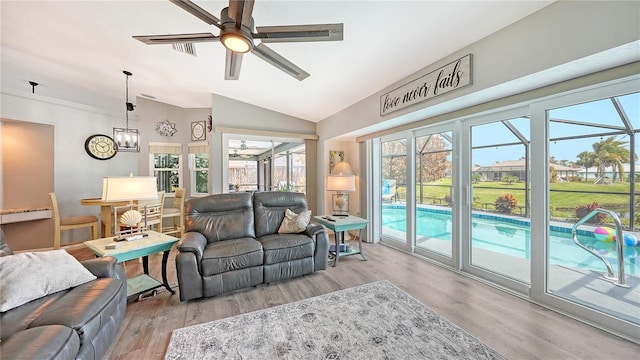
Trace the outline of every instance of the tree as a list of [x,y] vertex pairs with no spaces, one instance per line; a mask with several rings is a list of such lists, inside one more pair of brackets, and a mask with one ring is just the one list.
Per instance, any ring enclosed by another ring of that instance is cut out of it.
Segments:
[[416,173],[418,178],[425,182],[432,182],[444,178],[449,170],[451,165],[447,158],[451,152],[448,148],[441,135],[430,135],[428,136],[416,138],[416,147],[417,151],[416,158]]
[[623,169],[621,164],[630,162],[630,152],[627,145],[629,142],[617,140],[615,136],[612,136],[604,140],[592,144],[592,146],[598,162],[598,168],[599,176],[604,176],[606,167],[611,166],[613,175],[612,180],[616,180],[616,174],[619,173],[619,178],[621,182],[624,182],[624,171],[618,171]]
[[589,168],[593,167],[597,165],[597,156],[594,152],[588,151],[583,151],[577,155],[578,160],[574,163],[585,168],[585,180],[587,180],[588,172]]

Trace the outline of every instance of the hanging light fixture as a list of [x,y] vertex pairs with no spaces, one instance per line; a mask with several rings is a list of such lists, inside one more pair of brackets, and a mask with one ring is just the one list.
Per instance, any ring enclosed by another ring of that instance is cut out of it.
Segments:
[[124,70],[123,72],[126,76],[126,128],[113,128],[113,137],[117,147],[117,151],[122,152],[139,152],[140,148],[140,135],[138,129],[131,129],[128,127],[129,123],[128,112],[133,111],[135,106],[129,102],[128,93],[128,77],[133,75],[131,72]]

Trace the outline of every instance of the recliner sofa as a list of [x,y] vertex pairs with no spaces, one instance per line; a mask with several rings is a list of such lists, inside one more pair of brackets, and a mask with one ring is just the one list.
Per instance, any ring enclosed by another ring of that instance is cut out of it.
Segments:
[[288,208],[298,215],[307,209],[307,202],[304,194],[292,192],[244,192],[212,195],[188,200],[185,206],[185,233],[178,245],[179,252],[176,257],[177,274],[181,301],[214,296],[239,289],[282,280],[304,275],[327,268],[328,258],[328,240],[325,228],[317,224],[309,224],[303,232],[279,234],[278,231]]
[[[126,294],[126,277],[123,269],[113,257],[102,257],[81,262],[97,279],[72,288],[54,293],[29,302],[0,314],[0,358],[7,359],[101,359],[111,346],[125,317],[127,301]],[[13,255],[11,250],[6,244],[0,230],[0,256]]]

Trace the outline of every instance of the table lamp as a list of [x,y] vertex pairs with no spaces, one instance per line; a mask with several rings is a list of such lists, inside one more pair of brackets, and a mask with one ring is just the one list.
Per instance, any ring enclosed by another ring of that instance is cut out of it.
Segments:
[[[147,200],[158,199],[156,183],[156,178],[152,176],[131,176],[125,177],[103,177],[103,184],[102,200],[111,202],[124,201],[129,201],[131,209],[120,216],[123,223],[132,227],[136,225],[142,220],[142,216],[138,210],[133,209],[133,204],[134,200]],[[117,218],[114,220],[114,226],[117,226]],[[117,211],[114,211],[114,217],[118,217],[117,216]]]
[[347,162],[343,161],[336,164],[333,170],[327,180],[327,191],[336,191],[335,209],[339,211],[332,216],[348,216],[349,203],[348,194],[345,193],[355,191],[355,176],[351,167]]

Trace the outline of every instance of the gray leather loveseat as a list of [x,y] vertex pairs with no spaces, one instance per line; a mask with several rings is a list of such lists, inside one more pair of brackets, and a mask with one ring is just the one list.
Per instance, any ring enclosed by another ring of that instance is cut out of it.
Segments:
[[[116,259],[112,257],[105,257],[85,261],[81,263],[98,278],[70,289],[61,291],[45,296],[4,312],[0,313],[1,338],[0,356],[3,360],[10,359],[101,359],[113,343],[126,313],[126,278],[122,267],[116,264]],[[0,230],[0,256],[11,256],[13,251],[5,244]]]
[[310,224],[300,233],[277,233],[288,208],[298,215],[307,209],[307,202],[304,194],[291,192],[258,192],[221,194],[188,200],[185,206],[185,233],[178,245],[179,252],[176,258],[177,272],[181,301],[213,296],[235,290],[304,275],[327,268],[328,256],[328,240],[325,228],[321,225]]

